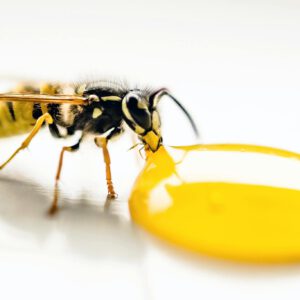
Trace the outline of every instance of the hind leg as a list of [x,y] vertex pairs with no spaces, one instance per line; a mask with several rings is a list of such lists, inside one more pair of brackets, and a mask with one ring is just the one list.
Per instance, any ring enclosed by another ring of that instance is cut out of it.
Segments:
[[2,170],[7,164],[11,162],[16,155],[22,150],[28,147],[32,140],[39,131],[41,128],[44,122],[48,122],[46,123],[51,124],[53,123],[53,119],[49,113],[46,113],[39,117],[34,126],[32,130],[28,136],[23,142],[19,148],[1,165],[0,166],[0,170]]

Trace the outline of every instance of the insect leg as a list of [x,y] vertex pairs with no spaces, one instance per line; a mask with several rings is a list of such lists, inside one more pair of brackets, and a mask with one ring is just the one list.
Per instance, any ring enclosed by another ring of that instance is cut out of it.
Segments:
[[59,162],[57,171],[55,179],[55,184],[53,201],[51,206],[49,210],[49,214],[54,214],[57,210],[58,206],[59,190],[58,186],[61,174],[63,164],[64,154],[66,151],[70,152],[74,152],[78,150],[82,139],[82,137],[75,145],[67,147],[63,147],[60,154]]
[[0,166],[0,170],[4,168],[20,151],[28,147],[30,143],[37,133],[38,133],[44,122],[48,122],[46,123],[51,124],[53,123],[53,119],[49,113],[46,113],[44,114],[38,118],[31,132],[18,149],[1,165]]
[[106,167],[106,176],[107,186],[108,192],[107,199],[113,199],[117,198],[117,195],[114,189],[112,179],[110,166],[111,160],[110,162],[110,157],[109,152],[107,146],[108,139],[107,138],[97,137],[95,138],[95,142],[97,146],[102,148],[104,160]]

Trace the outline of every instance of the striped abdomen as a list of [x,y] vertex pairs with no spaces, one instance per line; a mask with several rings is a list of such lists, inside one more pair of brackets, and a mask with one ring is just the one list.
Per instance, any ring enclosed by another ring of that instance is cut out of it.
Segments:
[[30,131],[33,127],[36,121],[35,116],[36,105],[32,103],[8,102],[2,102],[0,105],[0,137],[6,137],[25,133]]
[[[27,133],[32,129],[35,124],[37,119],[45,112],[56,113],[55,109],[56,107],[55,105],[51,106],[43,104],[26,102],[0,102],[0,137],[6,137],[21,134]],[[26,83],[22,83],[12,90],[13,93],[26,94],[41,94],[52,95],[57,94],[62,92],[62,88],[60,85],[47,83],[41,85],[33,83],[28,83],[24,82]]]

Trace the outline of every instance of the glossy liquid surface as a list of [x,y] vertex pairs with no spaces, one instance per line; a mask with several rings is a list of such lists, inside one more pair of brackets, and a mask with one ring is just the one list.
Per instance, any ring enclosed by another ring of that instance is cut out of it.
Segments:
[[137,223],[152,233],[172,243],[184,248],[207,255],[243,261],[268,262],[300,261],[300,155],[287,151],[266,147],[247,145],[197,145],[195,146],[162,148],[154,154],[149,155],[146,165],[136,182],[130,200],[130,209],[132,217]]

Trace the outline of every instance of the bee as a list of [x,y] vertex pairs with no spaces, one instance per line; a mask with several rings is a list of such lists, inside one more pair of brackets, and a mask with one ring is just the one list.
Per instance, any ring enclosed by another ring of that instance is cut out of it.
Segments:
[[155,153],[162,144],[161,125],[158,104],[163,97],[167,96],[177,104],[189,120],[197,137],[198,130],[191,116],[179,101],[165,87],[156,90],[147,88],[143,89],[135,88],[131,89],[126,85],[120,83],[107,81],[99,81],[76,85],[50,83],[39,85],[21,85],[11,92],[0,95],[0,137],[28,133],[27,137],[11,156],[0,166],[0,170],[7,166],[20,151],[28,147],[31,141],[43,126],[47,125],[52,135],[56,138],[65,138],[79,131],[81,135],[75,145],[62,147],[55,179],[55,187],[53,201],[48,213],[54,214],[58,207],[58,188],[65,152],[73,152],[78,150],[85,137],[92,135],[96,145],[102,149],[106,170],[106,180],[109,200],[117,197],[113,184],[110,166],[111,162],[107,143],[113,138],[123,133],[125,123],[132,130],[147,150]]

